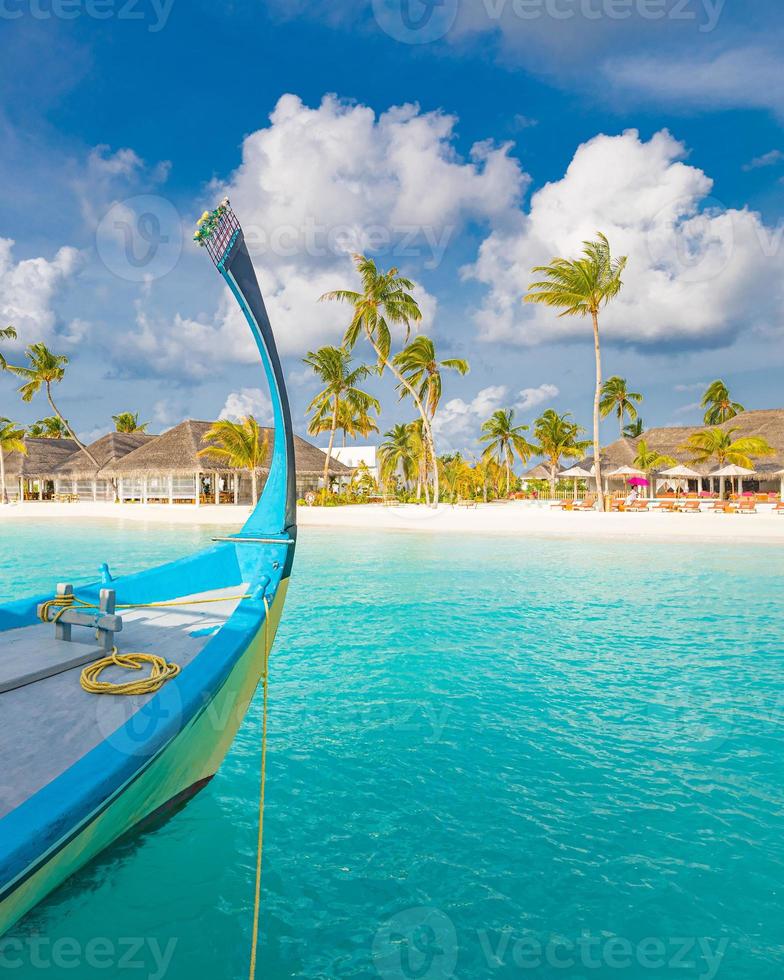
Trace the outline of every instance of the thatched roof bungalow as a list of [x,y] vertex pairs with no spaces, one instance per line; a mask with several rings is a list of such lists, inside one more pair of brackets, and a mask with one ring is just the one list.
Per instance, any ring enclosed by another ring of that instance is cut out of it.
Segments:
[[[602,449],[601,462],[604,474],[623,466],[633,466],[640,442],[645,441],[648,451],[668,456],[702,474],[705,488],[714,483],[709,476],[716,467],[715,463],[705,464],[694,464],[692,453],[682,448],[692,435],[705,430],[706,426],[679,426],[675,427],[658,427],[647,430],[640,437],[633,439],[621,438]],[[784,467],[784,409],[768,409],[743,412],[718,427],[725,430],[736,429],[732,438],[756,436],[764,438],[775,449],[775,454],[754,461],[755,476],[747,480],[749,487],[758,485],[763,489],[779,489],[781,482],[779,473]],[[579,464],[589,470],[593,465],[593,456],[588,456]]]
[[[246,503],[250,501],[250,475],[245,471],[235,471],[221,467],[207,457],[200,456],[199,452],[208,445],[205,436],[214,423],[196,420],[186,420],[119,459],[102,467],[100,475],[117,480],[120,500]],[[317,487],[322,476],[326,458],[323,452],[300,437],[294,436],[298,494]],[[349,478],[352,470],[332,458],[328,472],[332,478]],[[262,428],[269,440],[271,454],[274,443],[274,429]]]
[[6,453],[5,458],[5,468],[6,486],[9,499],[18,500],[23,495],[27,497],[43,494],[44,481],[51,479],[51,474],[79,448],[73,439],[38,438],[24,437],[27,453]]
[[50,473],[46,474],[46,478],[54,483],[53,493],[57,498],[66,495],[77,497],[81,500],[103,500],[112,501],[116,499],[115,486],[112,480],[103,473],[104,468],[113,464],[134,450],[156,438],[155,436],[140,432],[129,433],[111,432],[88,444],[87,449],[97,462],[97,466],[83,449],[78,448]]

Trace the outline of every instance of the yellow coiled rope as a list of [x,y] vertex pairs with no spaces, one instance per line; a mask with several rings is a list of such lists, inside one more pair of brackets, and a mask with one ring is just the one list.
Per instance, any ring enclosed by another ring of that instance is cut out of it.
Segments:
[[[168,681],[180,673],[180,666],[154,654],[138,652],[120,653],[115,646],[110,655],[85,667],[80,675],[80,685],[86,692],[99,695],[142,695],[156,692]],[[50,622],[49,614],[53,608],[57,610],[51,621],[56,623],[66,610],[75,606],[81,609],[98,609],[99,607],[69,593],[69,595],[55,597],[42,603],[39,616],[42,622]],[[116,609],[150,608],[183,606],[248,599],[248,594],[237,596],[187,600],[169,600],[157,602],[132,604],[117,604]],[[146,665],[151,666],[149,675],[139,680],[117,683],[99,680],[101,673],[111,666],[132,670],[141,670]],[[268,609],[266,597],[264,606]]]

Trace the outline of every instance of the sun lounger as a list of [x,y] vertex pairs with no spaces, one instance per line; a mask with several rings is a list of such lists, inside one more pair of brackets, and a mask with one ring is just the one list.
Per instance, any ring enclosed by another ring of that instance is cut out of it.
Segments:
[[689,500],[684,502],[681,508],[682,512],[687,513],[701,513],[701,505],[699,499]]
[[650,501],[646,500],[635,500],[625,509],[629,512],[649,512]]
[[670,500],[669,499],[660,501],[655,505],[654,510],[660,511],[671,512],[675,512],[676,508],[676,502],[674,499]]
[[596,497],[592,496],[587,496],[584,500],[574,505],[573,510],[576,511],[591,511],[595,509]]
[[730,513],[734,508],[732,504],[728,501],[716,500],[709,509],[713,512],[718,513]]
[[737,513],[742,514],[754,514],[758,513],[756,506],[756,501],[752,498],[746,499],[740,501],[737,507]]

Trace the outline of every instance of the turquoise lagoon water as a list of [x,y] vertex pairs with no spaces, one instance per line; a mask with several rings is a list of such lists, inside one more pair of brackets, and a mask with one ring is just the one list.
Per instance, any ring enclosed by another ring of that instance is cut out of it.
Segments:
[[[385,980],[499,977],[780,978],[784,967],[783,667],[784,553],[774,548],[581,542],[304,530],[288,603],[273,658],[262,940],[258,977],[381,977]],[[221,771],[206,790],[160,829],[124,841],[86,868],[19,924],[2,947],[2,971],[13,977],[239,978],[246,976],[250,928],[260,727],[257,701]],[[210,531],[160,527],[14,525],[0,532],[0,591],[4,596],[47,588],[69,568],[77,580],[106,558],[120,571],[184,554],[209,541]]]

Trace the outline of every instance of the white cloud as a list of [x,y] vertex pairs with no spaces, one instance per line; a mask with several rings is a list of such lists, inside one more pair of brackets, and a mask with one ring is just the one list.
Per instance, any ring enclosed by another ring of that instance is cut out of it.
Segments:
[[496,410],[501,407],[508,390],[506,386],[494,385],[482,388],[471,401],[467,402],[460,398],[454,398],[441,405],[433,421],[433,427],[437,442],[439,452],[454,451],[476,441],[481,424]]
[[8,348],[19,347],[38,341],[49,342],[55,335],[58,319],[54,307],[55,301],[79,269],[81,265],[81,255],[75,248],[61,247],[51,261],[41,257],[16,261],[12,257],[13,240],[0,238],[0,326],[13,325],[18,332],[18,340],[4,342]]
[[744,165],[742,169],[747,171],[774,166],[784,161],[784,152],[778,149],[774,149],[754,158]]
[[685,147],[664,130],[644,142],[634,129],[617,136],[599,135],[578,148],[563,178],[547,185],[533,195],[529,213],[518,212],[513,226],[497,229],[482,244],[476,263],[464,272],[489,286],[486,301],[474,318],[484,339],[524,344],[586,336],[591,328],[582,318],[559,318],[552,309],[522,304],[521,298],[534,277],[531,267],[546,263],[554,255],[577,256],[583,240],[594,237],[598,229],[607,234],[616,255],[628,255],[623,291],[601,315],[604,337],[631,343],[683,343],[699,346],[725,340],[748,327],[780,322],[784,304],[781,245],[784,228],[766,228],[757,212],[727,208],[709,197],[713,182],[702,170],[684,163]]
[[692,391],[704,391],[708,386],[709,382],[697,381],[699,382],[687,383],[681,383],[674,385],[674,390],[680,393],[684,393]]
[[259,423],[268,424],[272,422],[272,406],[268,395],[259,388],[243,388],[238,391],[230,393],[218,418],[239,421],[248,416],[254,416]]
[[528,411],[558,396],[560,392],[558,387],[552,384],[544,383],[535,388],[528,388],[522,389],[519,393],[518,398],[515,404],[515,408],[521,411]]
[[603,78],[626,96],[645,97],[657,103],[668,102],[681,106],[688,105],[718,109],[734,108],[767,109],[779,114],[784,113],[784,90],[781,85],[782,59],[778,52],[764,47],[748,46],[723,49],[709,50],[703,53],[691,48],[684,54],[646,56],[642,55],[608,59],[603,66]]
[[83,218],[90,227],[97,225],[103,215],[110,206],[127,195],[154,188],[165,182],[170,171],[170,163],[166,160],[150,166],[131,148],[122,148],[113,152],[109,146],[102,144],[92,148],[88,154],[81,173],[74,179],[73,186],[79,200]]
[[[527,180],[505,146],[477,142],[463,161],[454,150],[456,118],[436,112],[422,113],[416,105],[397,106],[377,117],[372,109],[326,96],[318,107],[310,108],[294,95],[283,95],[272,114],[269,125],[245,137],[241,164],[226,182],[212,186],[214,198],[227,194],[241,220],[282,354],[300,355],[321,344],[340,340],[350,315],[346,306],[317,302],[321,294],[336,288],[356,288],[357,281],[350,254],[354,250],[373,252],[380,266],[427,268],[438,263],[453,234],[468,221],[500,219],[518,200]],[[214,317],[193,319],[180,315],[167,321],[141,311],[136,332],[124,342],[124,354],[139,371],[146,363],[153,372],[205,377],[219,363],[253,363],[258,358],[238,310],[224,297]],[[420,329],[428,329],[436,313],[436,299],[419,284],[414,292],[424,315]]]

